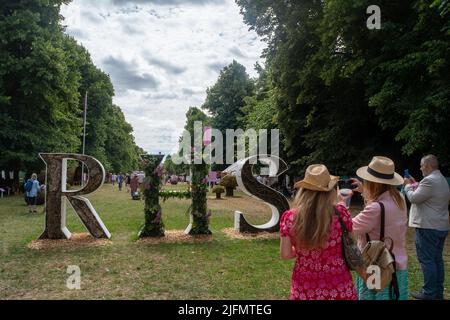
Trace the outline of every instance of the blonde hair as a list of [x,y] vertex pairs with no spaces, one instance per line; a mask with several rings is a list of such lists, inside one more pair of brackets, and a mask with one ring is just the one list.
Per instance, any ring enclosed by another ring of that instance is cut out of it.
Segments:
[[334,213],[337,196],[336,189],[326,192],[314,191],[302,188],[298,192],[294,201],[294,206],[296,213],[293,224],[293,229],[295,233],[296,245],[301,248],[306,249],[321,248],[325,246],[328,239],[333,215]]
[[35,173],[34,172],[31,176],[32,179],[37,179],[37,174]]
[[388,191],[391,197],[399,208],[403,210],[406,206],[405,199],[401,195],[396,186],[379,183],[369,181],[365,180],[363,186],[364,190],[363,192],[366,205],[371,203],[377,200],[382,193]]

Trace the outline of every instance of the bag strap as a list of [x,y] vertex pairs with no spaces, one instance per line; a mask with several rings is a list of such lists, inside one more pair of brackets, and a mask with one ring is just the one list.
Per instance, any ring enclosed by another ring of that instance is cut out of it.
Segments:
[[[400,295],[399,290],[398,280],[396,272],[396,259],[394,254],[392,250],[393,250],[393,244],[394,246],[393,239],[389,238],[387,239],[391,239],[391,245],[389,249],[388,249],[392,256],[394,261],[393,263],[394,271],[392,275],[392,280],[390,284],[389,289],[390,298],[395,300],[399,300]],[[380,232],[380,241],[384,241],[385,239],[385,208],[383,203],[382,202],[378,202],[380,206],[381,213]],[[368,233],[366,233],[366,238],[367,242],[370,242],[370,237]]]
[[394,269],[394,273],[392,275],[392,280],[389,288],[390,298],[395,300],[399,300],[400,296],[398,280],[397,275],[396,261],[395,256],[393,252],[390,253],[392,254],[394,261],[393,265]]
[[[381,214],[380,231],[380,241],[384,241],[383,240],[385,237],[385,208],[383,203],[381,202],[377,202],[380,206],[380,212],[381,210],[380,216]],[[366,233],[366,241],[369,242],[371,241],[370,237],[368,233]]]

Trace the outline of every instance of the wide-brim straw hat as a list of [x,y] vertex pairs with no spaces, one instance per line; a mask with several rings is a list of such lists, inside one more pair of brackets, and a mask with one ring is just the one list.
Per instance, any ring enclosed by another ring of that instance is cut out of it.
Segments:
[[302,188],[315,191],[321,191],[325,192],[333,189],[339,179],[339,177],[331,175],[330,174],[326,166],[322,164],[314,164],[309,166],[306,170],[304,179],[295,183],[294,188]]
[[390,159],[386,157],[380,156],[376,156],[371,159],[370,165],[359,168],[356,173],[359,177],[365,180],[377,183],[385,184],[390,185],[400,185],[404,183],[403,177],[399,174],[395,172],[395,166],[394,162]]

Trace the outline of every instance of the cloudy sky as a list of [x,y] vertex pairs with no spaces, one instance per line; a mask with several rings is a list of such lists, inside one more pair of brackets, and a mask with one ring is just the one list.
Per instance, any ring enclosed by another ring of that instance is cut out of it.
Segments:
[[114,102],[121,107],[128,122],[132,124],[137,144],[150,153],[162,152],[166,154],[176,151],[178,138],[182,131],[185,121],[185,114],[189,106],[201,106],[206,96],[206,88],[212,86],[217,79],[220,70],[234,59],[245,66],[251,76],[257,75],[252,66],[257,62],[264,63],[260,56],[265,46],[254,32],[248,31],[248,26],[244,24],[237,5],[231,0],[73,0],[69,5],[62,8],[62,14],[65,18],[66,32],[88,49],[95,64],[110,75],[115,88]]

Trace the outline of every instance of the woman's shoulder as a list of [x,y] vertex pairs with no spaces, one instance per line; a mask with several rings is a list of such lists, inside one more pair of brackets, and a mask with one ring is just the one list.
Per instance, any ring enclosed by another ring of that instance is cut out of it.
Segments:
[[285,236],[283,237],[289,236],[293,223],[293,218],[295,214],[295,210],[293,209],[289,209],[283,213],[281,218],[280,221],[280,232],[281,236]]
[[295,215],[295,210],[293,207],[292,209],[286,210],[282,215],[282,220],[285,220],[291,218]]
[[[379,202],[382,202],[378,199],[376,200],[366,204],[364,208],[364,211],[369,211],[375,213],[380,213],[381,209],[380,209],[381,207]],[[385,202],[387,201],[382,201]]]
[[[353,230],[353,223],[352,216],[349,210],[345,205],[341,204],[337,204],[335,208],[338,212],[341,218],[341,222],[343,222],[348,232],[352,232]],[[337,216],[335,220],[335,229],[338,224],[340,226],[337,228],[342,228],[341,223],[337,223],[337,222],[339,218]]]
[[339,203],[335,205],[335,208],[337,212],[341,215],[346,216],[350,216],[350,212],[348,208],[344,205],[341,203]]

